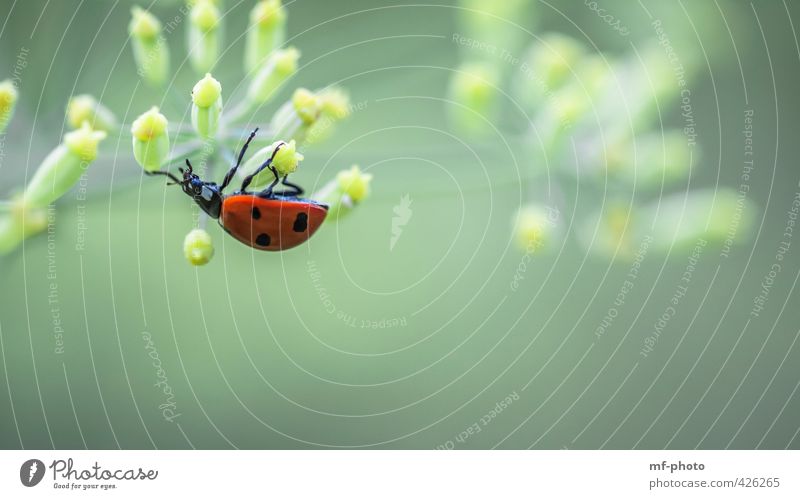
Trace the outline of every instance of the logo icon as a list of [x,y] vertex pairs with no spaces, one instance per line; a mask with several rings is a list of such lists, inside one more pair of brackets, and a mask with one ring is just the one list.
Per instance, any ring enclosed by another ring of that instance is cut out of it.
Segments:
[[20,479],[23,485],[27,487],[33,487],[39,484],[45,473],[45,466],[43,462],[37,459],[30,459],[23,463],[20,469]]
[[412,202],[409,195],[407,194],[401,196],[399,203],[392,208],[395,215],[392,219],[391,231],[392,235],[390,241],[390,251],[392,251],[400,237],[402,233],[402,228],[405,227],[410,220],[412,215],[411,204]]

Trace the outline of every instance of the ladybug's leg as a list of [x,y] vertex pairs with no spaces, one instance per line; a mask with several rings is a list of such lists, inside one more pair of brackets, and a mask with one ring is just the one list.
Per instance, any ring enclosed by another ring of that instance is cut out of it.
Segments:
[[292,191],[284,191],[278,194],[286,196],[300,196],[304,193],[304,189],[297,185],[287,181],[288,175],[283,178],[281,183],[284,185],[293,189]]
[[269,197],[272,193],[272,190],[279,181],[280,180],[276,169],[270,165],[272,158],[263,164],[253,173],[245,178],[242,183],[241,190],[244,193],[254,178],[266,168],[267,168],[272,172],[274,176],[274,180],[269,187],[261,192]]
[[254,138],[259,128],[256,128],[251,134],[243,146],[240,152],[238,157],[237,162],[226,174],[220,187],[220,192],[222,192],[229,184],[241,163],[246,152],[251,142]]

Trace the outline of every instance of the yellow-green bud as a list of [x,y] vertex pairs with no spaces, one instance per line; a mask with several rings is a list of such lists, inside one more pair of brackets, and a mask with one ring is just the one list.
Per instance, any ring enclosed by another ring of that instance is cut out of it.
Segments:
[[63,143],[57,147],[46,157],[29,182],[23,194],[25,204],[32,208],[46,206],[63,195],[74,185],[91,162],[95,160],[97,156],[99,143],[106,137],[106,132],[92,129],[85,121],[80,129],[65,134]]
[[320,91],[317,95],[319,99],[321,107],[321,112],[326,116],[333,119],[338,120],[346,118],[350,113],[350,98],[346,91],[337,87],[331,87]]
[[147,171],[152,171],[160,169],[162,164],[167,158],[169,151],[168,122],[166,117],[160,113],[157,107],[153,107],[134,121],[131,128],[134,156],[137,162]]
[[494,110],[494,103],[497,93],[498,75],[491,65],[482,63],[468,63],[461,67],[452,77],[450,85],[450,97],[455,103],[449,106],[452,121],[456,126],[473,133],[487,131],[487,120],[492,121],[491,115]]
[[217,131],[222,108],[222,103],[221,92],[222,88],[220,82],[213,78],[209,73],[194,86],[192,93],[193,106],[192,107],[192,124],[200,136],[204,138],[213,137]]
[[297,115],[305,125],[313,124],[319,116],[321,108],[321,100],[311,91],[304,88],[298,88],[294,93],[292,99],[293,106]]
[[273,159],[272,165],[278,172],[280,176],[284,176],[293,172],[297,169],[299,162],[303,160],[304,156],[296,151],[296,140],[291,140],[279,148]]
[[544,247],[552,245],[552,241],[556,236],[558,218],[557,220],[558,212],[554,209],[534,204],[529,204],[521,208],[516,215],[514,222],[514,232],[518,246],[521,250],[531,253],[537,252]]
[[201,266],[210,262],[214,254],[213,242],[209,233],[202,229],[194,229],[187,234],[184,240],[183,248],[185,257],[189,263],[195,266]]
[[41,232],[47,227],[47,213],[46,208],[36,207],[31,207],[25,202],[21,196],[17,196],[11,200],[11,208],[9,213],[0,216],[0,254],[5,254],[16,248],[24,239]]
[[[279,141],[259,150],[251,156],[240,169],[240,175],[245,176],[254,173],[256,169],[268,159],[273,157],[272,166],[277,170],[278,174],[282,177],[295,171],[299,163],[303,158],[302,154],[297,153],[296,148],[296,142],[293,140],[289,142]],[[269,169],[265,169],[252,179],[251,186],[256,187],[268,184],[273,181],[274,176]],[[277,147],[279,152],[274,153]]]
[[11,80],[6,80],[0,83],[0,133],[4,132],[13,115],[18,96],[16,88]]
[[117,121],[115,115],[108,108],[96,101],[95,97],[85,94],[72,97],[69,102],[67,108],[67,120],[70,126],[74,129],[81,127],[84,122],[88,122],[91,127],[96,130],[110,131],[117,126]]
[[155,86],[159,86],[165,83],[169,70],[169,51],[165,40],[161,35],[162,27],[160,21],[148,12],[135,5],[132,9],[132,19],[129,25],[129,32],[131,36],[133,52],[138,74],[148,83]]
[[249,72],[257,70],[267,59],[272,52],[283,43],[285,36],[286,12],[279,0],[261,0],[252,10],[250,14],[250,25],[247,31],[245,53],[245,69]]
[[372,174],[363,173],[357,165],[353,165],[351,169],[340,171],[337,175],[338,186],[342,193],[347,194],[354,203],[362,202],[369,194],[369,185],[372,179]]
[[210,71],[217,61],[219,53],[219,35],[220,13],[216,6],[209,0],[196,1],[190,13],[189,36],[189,51],[190,61],[194,69],[201,73]]
[[282,50],[277,50],[270,56],[268,60],[258,71],[248,87],[248,99],[251,105],[258,105],[263,104],[269,100],[280,86],[284,82],[297,70],[297,61],[300,55],[299,51],[292,47]]

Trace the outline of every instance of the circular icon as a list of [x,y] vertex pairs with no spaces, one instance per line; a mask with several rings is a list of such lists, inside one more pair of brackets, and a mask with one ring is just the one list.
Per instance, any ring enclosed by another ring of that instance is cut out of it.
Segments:
[[40,482],[44,476],[45,470],[45,466],[43,462],[37,459],[30,459],[23,463],[20,469],[20,479],[23,485],[27,487],[33,487],[40,483]]

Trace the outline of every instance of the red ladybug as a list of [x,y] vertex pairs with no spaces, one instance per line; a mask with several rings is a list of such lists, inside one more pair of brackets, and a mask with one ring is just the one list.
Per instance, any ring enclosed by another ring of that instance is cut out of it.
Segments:
[[[256,135],[257,129],[252,132],[242,149],[236,164],[227,172],[221,185],[201,180],[193,171],[190,161],[186,159],[187,169],[178,169],[183,175],[182,181],[167,171],[147,172],[167,176],[198,204],[207,214],[218,221],[225,231],[241,242],[256,249],[270,251],[282,251],[302,244],[314,234],[326,218],[328,206],[310,199],[300,198],[304,189],[288,182],[285,175],[281,180],[277,171],[271,164],[282,143],[277,147],[270,158],[243,180],[240,190],[227,196],[223,192],[236,172],[249,145]],[[247,192],[247,188],[255,176],[267,167],[275,177],[274,181],[266,188],[258,192]],[[291,189],[275,193],[274,187],[280,182]]]

